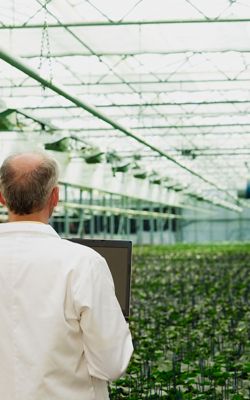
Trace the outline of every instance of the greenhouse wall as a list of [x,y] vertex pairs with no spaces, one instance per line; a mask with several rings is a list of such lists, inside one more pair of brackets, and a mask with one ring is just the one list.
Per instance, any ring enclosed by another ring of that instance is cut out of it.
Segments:
[[211,213],[209,214],[200,213],[190,210],[183,211],[183,215],[186,219],[183,220],[181,224],[180,237],[180,241],[186,243],[203,243],[249,241],[250,239],[250,208],[246,208],[240,213],[233,212],[225,209],[212,207],[210,209]]

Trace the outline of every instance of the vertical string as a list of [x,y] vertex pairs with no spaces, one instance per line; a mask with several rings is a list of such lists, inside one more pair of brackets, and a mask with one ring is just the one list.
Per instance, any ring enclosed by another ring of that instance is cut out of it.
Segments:
[[[51,53],[50,46],[50,42],[48,28],[48,14],[47,5],[49,4],[50,0],[45,0],[43,5],[44,11],[44,22],[42,30],[41,41],[40,54],[38,70],[41,72],[45,57],[48,61],[48,66],[49,68],[48,79],[51,84],[53,78],[52,69]],[[43,90],[45,90],[45,87],[43,87]]]

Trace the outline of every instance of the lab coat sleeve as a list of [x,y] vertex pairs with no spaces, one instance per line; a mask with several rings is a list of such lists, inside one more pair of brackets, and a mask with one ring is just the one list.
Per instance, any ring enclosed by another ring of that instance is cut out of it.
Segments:
[[103,380],[111,381],[119,378],[125,372],[132,354],[133,348],[131,336],[128,325],[125,320],[115,294],[114,285],[110,271],[104,258],[98,257],[91,269],[87,284],[87,288],[83,289],[81,294],[81,285],[79,285],[78,292],[78,305],[81,305],[81,295],[82,297],[82,306],[80,314],[80,325],[82,330],[84,351],[90,375]]

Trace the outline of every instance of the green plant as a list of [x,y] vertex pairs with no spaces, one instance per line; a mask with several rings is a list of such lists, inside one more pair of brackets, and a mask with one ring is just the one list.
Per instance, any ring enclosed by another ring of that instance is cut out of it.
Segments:
[[250,370],[249,356],[250,322],[249,300],[250,286],[250,245],[197,246],[155,246],[135,247],[134,252],[132,291],[132,310],[130,321],[134,342],[135,351],[126,375],[110,387],[111,399],[188,399],[245,400],[250,398],[249,374]]

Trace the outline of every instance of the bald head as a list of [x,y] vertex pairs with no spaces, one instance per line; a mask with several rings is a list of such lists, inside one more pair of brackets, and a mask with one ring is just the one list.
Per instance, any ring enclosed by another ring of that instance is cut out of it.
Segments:
[[0,169],[0,189],[6,203],[7,208],[13,213],[17,215],[27,215],[42,210],[45,205],[52,190],[56,186],[58,177],[58,167],[56,162],[43,153],[29,152],[12,155],[7,158],[3,163]]
[[18,171],[27,172],[31,171],[35,169],[45,160],[45,156],[41,153],[35,153],[29,152],[31,153],[26,152],[28,153],[22,153],[11,156],[7,159],[12,168],[16,170],[18,173]]

